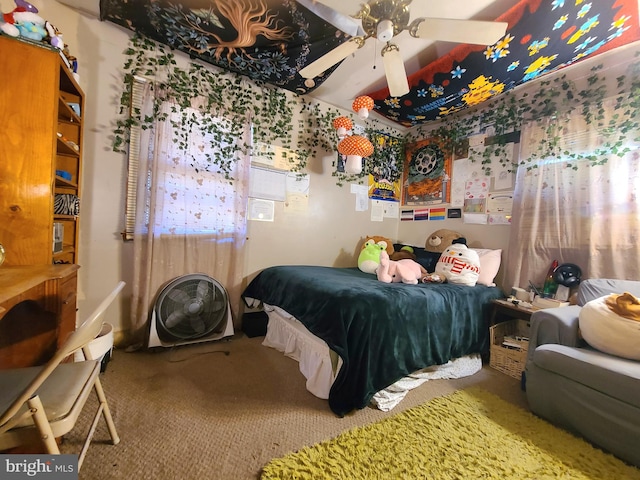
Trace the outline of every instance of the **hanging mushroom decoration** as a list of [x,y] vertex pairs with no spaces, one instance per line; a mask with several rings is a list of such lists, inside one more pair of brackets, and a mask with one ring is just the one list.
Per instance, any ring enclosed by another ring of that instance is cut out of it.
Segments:
[[338,138],[341,140],[346,136],[348,131],[352,130],[353,126],[352,121],[347,117],[342,116],[334,119],[333,122],[333,126],[337,131]]
[[354,112],[356,112],[361,119],[365,119],[369,117],[369,113],[374,107],[374,101],[371,97],[367,96],[358,96],[352,104],[352,108]]
[[345,168],[345,172],[351,174],[360,174],[362,171],[362,158],[367,157],[373,154],[374,148],[370,141],[366,138],[359,135],[352,135],[344,138],[338,145],[338,152],[341,154],[346,156]]

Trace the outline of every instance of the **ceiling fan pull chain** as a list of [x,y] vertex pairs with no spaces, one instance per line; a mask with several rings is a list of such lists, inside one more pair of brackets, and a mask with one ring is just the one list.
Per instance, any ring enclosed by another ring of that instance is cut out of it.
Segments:
[[377,49],[373,49],[373,65],[372,69],[375,70],[377,67],[376,63],[377,61]]

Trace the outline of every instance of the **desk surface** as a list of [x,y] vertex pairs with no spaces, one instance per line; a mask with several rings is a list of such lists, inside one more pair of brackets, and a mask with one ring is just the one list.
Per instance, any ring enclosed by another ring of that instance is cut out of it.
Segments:
[[65,277],[80,268],[74,264],[57,264],[55,265],[17,266],[4,266],[0,267],[0,305],[22,293],[42,283],[47,280]]
[[22,266],[0,266],[0,369],[25,367],[44,364],[61,344],[75,328],[76,318],[77,277],[78,265],[68,264],[54,265]]

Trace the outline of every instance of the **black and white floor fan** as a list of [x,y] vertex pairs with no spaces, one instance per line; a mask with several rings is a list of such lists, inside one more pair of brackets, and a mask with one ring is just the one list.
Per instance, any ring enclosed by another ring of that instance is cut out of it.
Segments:
[[218,281],[207,275],[199,273],[183,275],[172,280],[161,289],[156,299],[151,318],[148,342],[148,347],[169,347],[223,339],[234,334],[233,324],[228,295],[226,290]]

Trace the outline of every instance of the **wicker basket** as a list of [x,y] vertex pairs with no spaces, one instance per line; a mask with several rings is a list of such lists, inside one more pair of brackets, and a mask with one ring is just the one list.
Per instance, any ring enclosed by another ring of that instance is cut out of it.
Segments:
[[[528,350],[529,322],[525,320],[510,320],[512,321],[503,322],[490,327],[490,367],[502,372],[517,379],[521,379],[521,376],[524,369]],[[510,346],[504,346],[505,336]]]

